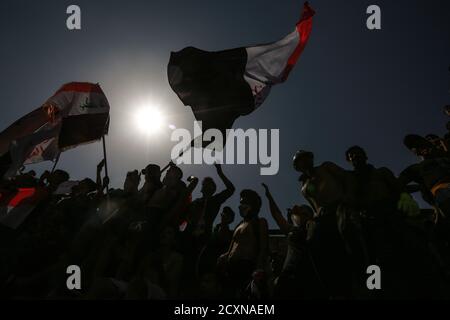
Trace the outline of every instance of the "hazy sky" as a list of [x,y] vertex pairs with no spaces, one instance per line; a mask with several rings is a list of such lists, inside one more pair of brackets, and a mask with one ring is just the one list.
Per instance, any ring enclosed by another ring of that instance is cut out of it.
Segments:
[[[235,122],[235,128],[280,128],[280,172],[274,176],[259,176],[259,165],[224,165],[224,171],[239,190],[252,187],[263,195],[260,182],[268,183],[281,209],[304,201],[299,192],[297,174],[292,167],[292,156],[297,149],[306,149],[315,152],[317,164],[328,159],[348,169],[343,152],[351,145],[358,144],[366,148],[371,162],[377,166],[387,166],[397,173],[416,160],[401,143],[406,133],[444,133],[447,118],[442,111],[443,106],[450,103],[450,4],[448,0],[416,1],[346,1],[316,0],[310,2],[316,13],[309,42],[287,82],[274,88],[265,103],[255,112]],[[41,104],[64,83],[72,81],[99,82],[111,104],[111,122],[107,145],[111,182],[114,187],[121,187],[127,170],[142,169],[148,163],[167,164],[172,146],[168,129],[149,139],[136,129],[133,116],[143,105],[158,105],[170,122],[178,127],[192,127],[193,115],[179,100],[168,85],[166,69],[170,53],[191,45],[206,50],[219,50],[275,41],[292,31],[301,11],[302,0],[260,0],[220,1],[213,0],[81,1],[41,1],[1,0],[0,5],[0,130]],[[102,158],[101,143],[94,143],[62,154],[58,167],[70,171],[72,179],[95,176],[96,163]],[[82,13],[82,31],[69,31],[66,27],[66,8],[71,4],[80,5]],[[370,31],[366,28],[366,8],[372,4],[380,5],[382,13],[382,30]],[[213,167],[194,165],[182,165],[185,175],[210,176],[217,178]],[[237,210],[238,192],[227,203]],[[262,216],[270,217],[265,201]],[[37,169],[51,168],[52,163],[45,163]]]

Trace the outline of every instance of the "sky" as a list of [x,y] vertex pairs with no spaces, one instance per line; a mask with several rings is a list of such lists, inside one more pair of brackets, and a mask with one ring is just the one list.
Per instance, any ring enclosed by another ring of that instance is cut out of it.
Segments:
[[[296,173],[292,167],[292,157],[296,150],[305,149],[315,152],[316,163],[332,161],[347,169],[344,152],[350,146],[357,144],[365,148],[372,164],[390,168],[396,175],[417,159],[401,144],[405,134],[444,134],[448,118],[443,113],[443,107],[450,103],[450,3],[444,0],[412,1],[312,0],[310,4],[316,12],[309,42],[286,83],[274,87],[264,104],[251,114],[237,119],[233,128],[280,129],[280,169],[276,176],[260,176],[260,165],[223,165],[224,171],[237,187],[237,193],[225,203],[237,211],[240,189],[249,188],[257,190],[264,199],[261,214],[274,227],[260,183],[268,184],[281,209],[306,202],[301,195]],[[170,141],[170,130],[166,129],[150,137],[137,130],[135,116],[140,108],[150,105],[159,108],[170,124],[191,129],[194,118],[189,108],[184,106],[169,86],[167,79],[167,65],[171,51],[177,51],[187,46],[213,51],[276,41],[292,31],[300,16],[302,5],[301,0],[242,0],[238,1],[196,0],[107,1],[103,0],[40,1],[2,0],[0,4],[0,130],[42,104],[64,83],[74,81],[99,82],[111,105],[110,129],[106,140],[110,178],[112,187],[122,187],[127,171],[144,168],[149,162],[165,166],[170,159],[170,151],[175,143]],[[71,173],[71,179],[95,178],[96,165],[102,158],[102,146],[98,142],[63,153],[57,167]],[[211,165],[181,165],[185,176],[214,177],[220,191],[223,187]],[[81,9],[81,30],[71,31],[66,28],[66,7],[76,3]],[[373,3],[381,8],[381,30],[368,30],[366,26],[366,8]],[[51,161],[33,167],[39,172],[52,167]],[[198,187],[193,197],[200,195]]]

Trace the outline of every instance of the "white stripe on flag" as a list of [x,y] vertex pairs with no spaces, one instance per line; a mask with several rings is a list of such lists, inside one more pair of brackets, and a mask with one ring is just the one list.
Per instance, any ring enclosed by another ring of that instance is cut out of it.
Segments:
[[300,39],[297,30],[297,29],[280,40],[270,44],[250,47],[246,48],[248,58],[245,71],[244,78],[251,87],[253,95],[255,98],[255,108],[261,105],[269,93],[272,85],[282,82],[285,69],[289,58],[297,47]]
[[94,92],[65,91],[61,91],[47,101],[47,103],[57,106],[61,113],[61,117],[66,117],[74,115],[92,114],[105,113],[109,113],[109,105],[105,95],[100,93]]

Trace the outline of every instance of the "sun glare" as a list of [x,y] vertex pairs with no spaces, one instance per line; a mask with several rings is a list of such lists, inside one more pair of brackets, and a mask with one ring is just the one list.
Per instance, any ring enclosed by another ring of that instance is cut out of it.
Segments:
[[138,130],[143,133],[147,135],[152,135],[158,133],[164,127],[165,119],[163,115],[156,107],[152,106],[148,106],[141,109],[136,112],[135,117],[135,124]]

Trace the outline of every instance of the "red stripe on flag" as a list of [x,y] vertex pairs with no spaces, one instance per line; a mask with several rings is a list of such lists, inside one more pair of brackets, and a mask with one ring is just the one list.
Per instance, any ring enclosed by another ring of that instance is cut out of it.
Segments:
[[299,37],[299,42],[293,53],[291,55],[288,60],[287,65],[283,73],[283,80],[284,82],[295,65],[300,55],[304,49],[309,38],[312,28],[312,24],[313,18],[315,11],[310,7],[308,2],[305,2],[303,9],[302,15],[300,21],[297,23],[296,27]]
[[54,94],[56,95],[62,92],[74,91],[75,92],[92,92],[102,94],[104,93],[98,84],[96,84],[85,82],[73,82],[64,85]]
[[31,197],[35,194],[36,190],[35,188],[19,188],[17,194],[9,201],[8,206],[12,207],[16,207],[22,202],[26,199]]

